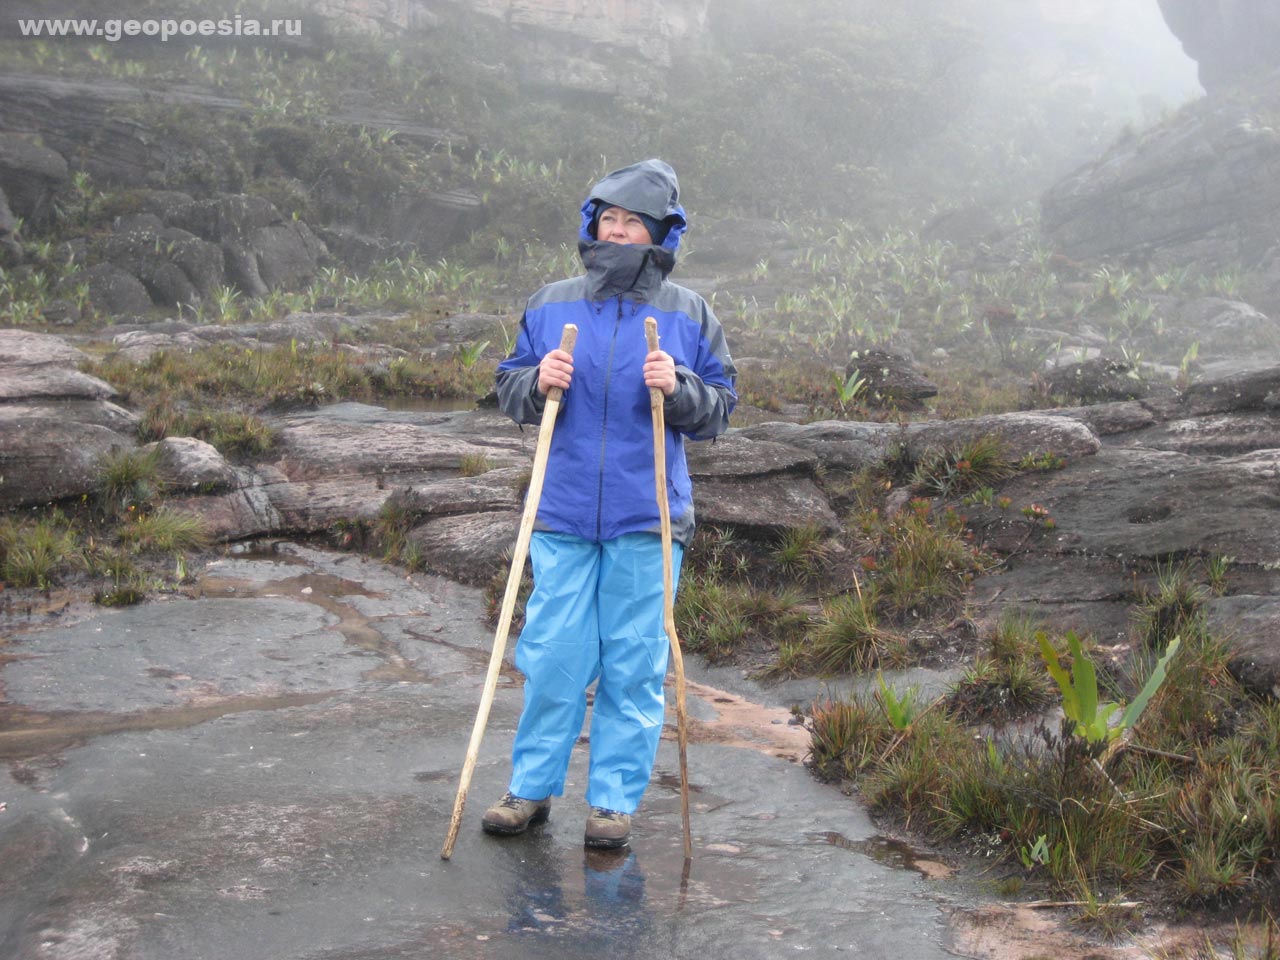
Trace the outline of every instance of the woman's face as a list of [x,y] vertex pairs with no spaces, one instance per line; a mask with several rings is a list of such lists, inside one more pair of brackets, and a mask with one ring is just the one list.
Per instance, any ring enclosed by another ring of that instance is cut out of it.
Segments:
[[623,244],[651,244],[652,240],[647,228],[638,214],[613,205],[601,212],[597,221],[597,240]]

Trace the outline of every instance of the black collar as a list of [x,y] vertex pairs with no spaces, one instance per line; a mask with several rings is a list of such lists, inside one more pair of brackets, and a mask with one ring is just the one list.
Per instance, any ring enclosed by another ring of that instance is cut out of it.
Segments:
[[594,301],[602,301],[616,296],[630,294],[638,302],[649,302],[673,267],[676,259],[671,251],[656,245],[629,245],[600,241],[584,241],[579,241],[579,251],[586,269],[588,297]]

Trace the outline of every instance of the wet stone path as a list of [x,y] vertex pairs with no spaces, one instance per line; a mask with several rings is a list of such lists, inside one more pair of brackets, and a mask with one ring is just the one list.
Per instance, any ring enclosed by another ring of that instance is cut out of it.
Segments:
[[503,791],[520,698],[518,673],[503,673],[453,860],[439,857],[492,638],[479,592],[442,579],[404,574],[362,558],[281,544],[271,553],[222,559],[205,570],[197,596],[64,616],[47,626],[8,633],[0,652],[0,759],[0,958],[7,960],[375,960],[395,958],[774,958],[793,955],[908,960],[963,956],[951,919],[960,898],[940,865],[916,862],[907,848],[879,839],[863,809],[835,789],[815,782],[801,764],[807,737],[784,712],[720,690],[711,672],[691,677],[689,764],[695,859],[684,869],[675,737],[663,738],[656,779],[634,824],[632,848],[618,854],[583,849],[585,751],[576,751],[565,798],[557,799],[550,822],[519,838],[496,840],[478,830],[483,806]]

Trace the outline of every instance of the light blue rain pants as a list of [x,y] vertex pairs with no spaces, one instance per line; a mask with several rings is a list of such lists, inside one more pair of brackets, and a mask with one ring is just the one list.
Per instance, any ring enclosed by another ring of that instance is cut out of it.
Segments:
[[[639,532],[599,543],[560,533],[534,532],[530,545],[535,587],[526,607],[526,622],[517,644],[516,665],[525,676],[524,704],[513,747],[513,769],[509,789],[515,796],[536,800],[562,794],[570,756],[585,718],[587,686],[598,679],[592,710],[587,804],[629,814],[636,810],[649,781],[664,720],[663,686],[670,644],[663,627],[663,577],[661,537]],[[673,565],[677,578],[683,554],[682,545],[673,542]]]

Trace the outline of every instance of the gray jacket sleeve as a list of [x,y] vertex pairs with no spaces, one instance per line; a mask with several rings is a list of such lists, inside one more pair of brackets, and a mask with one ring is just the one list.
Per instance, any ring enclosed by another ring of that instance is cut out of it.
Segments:
[[688,367],[677,365],[676,372],[679,387],[673,395],[665,400],[663,409],[664,419],[668,426],[696,440],[710,439],[721,434],[727,429],[734,398],[732,391],[726,387],[706,382]]
[[518,424],[536,424],[540,423],[547,398],[537,390],[539,367],[536,365],[531,367],[520,367],[500,369],[496,376],[496,388],[500,409]]

